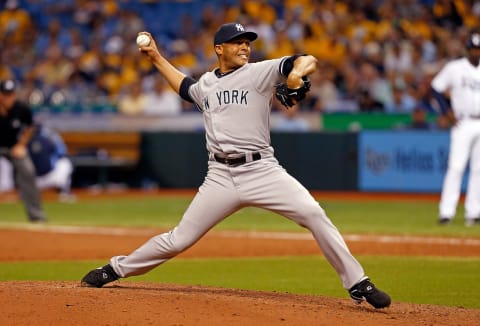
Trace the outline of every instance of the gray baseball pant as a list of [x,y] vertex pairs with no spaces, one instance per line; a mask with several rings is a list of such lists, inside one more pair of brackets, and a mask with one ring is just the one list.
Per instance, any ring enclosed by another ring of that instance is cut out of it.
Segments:
[[25,156],[27,157],[19,159],[10,157],[10,159],[14,168],[15,180],[16,186],[30,221],[41,221],[46,220],[46,217],[42,207],[41,194],[36,184],[35,177],[36,179],[35,168],[29,156]]
[[327,259],[339,276],[345,289],[349,289],[365,277],[363,268],[357,260],[353,257],[338,230],[332,223],[318,203],[302,185],[282,168],[274,157],[270,157],[257,161],[248,163],[238,167],[232,168],[217,162],[209,161],[209,170],[204,182],[188,208],[180,222],[173,230],[153,237],[129,255],[111,257],[110,263],[117,274],[121,277],[125,277],[143,274],[172,258],[190,247],[212,228],[234,212],[246,206],[256,206],[275,212],[295,222],[311,231],[317,243]]

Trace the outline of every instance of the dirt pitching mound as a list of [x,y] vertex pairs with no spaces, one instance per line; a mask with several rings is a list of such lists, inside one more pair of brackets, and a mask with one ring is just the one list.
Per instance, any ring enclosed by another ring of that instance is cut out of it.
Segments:
[[418,305],[402,303],[395,303],[389,308],[377,310],[367,304],[357,305],[348,299],[338,299],[314,296],[193,286],[185,286],[122,281],[101,289],[93,288],[81,288],[77,282],[16,282],[0,282],[0,302],[3,312],[0,316],[0,325],[197,325],[249,325],[253,323],[257,325],[433,325],[477,325],[480,318],[480,310],[427,305]]

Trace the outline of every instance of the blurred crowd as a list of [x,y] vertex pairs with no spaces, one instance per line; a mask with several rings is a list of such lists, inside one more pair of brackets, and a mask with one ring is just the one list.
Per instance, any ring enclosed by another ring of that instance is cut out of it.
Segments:
[[6,0],[0,12],[0,78],[14,78],[21,82],[21,95],[33,105],[89,104],[102,102],[113,103],[123,114],[157,114],[174,115],[192,109],[191,105],[179,99],[159,76],[149,62],[140,55],[135,40],[138,32],[146,30],[152,32],[162,53],[176,66],[194,78],[215,65],[212,37],[217,27],[224,22],[238,21],[259,34],[259,40],[252,43],[252,61],[279,57],[296,53],[310,53],[319,59],[320,69],[312,78],[312,89],[308,101],[302,104],[300,110],[324,112],[368,112],[437,114],[441,103],[430,93],[429,84],[434,74],[449,60],[463,55],[466,36],[471,28],[480,27],[480,0],[426,0],[422,1],[404,0],[278,0],[192,1],[70,0],[58,1],[22,0]]

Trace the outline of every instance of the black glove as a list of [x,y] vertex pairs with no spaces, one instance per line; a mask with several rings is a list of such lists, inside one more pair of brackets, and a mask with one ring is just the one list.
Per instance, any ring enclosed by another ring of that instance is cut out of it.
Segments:
[[287,109],[291,107],[302,100],[306,97],[306,93],[310,90],[311,83],[307,76],[302,77],[303,82],[302,86],[296,89],[292,89],[287,87],[286,83],[281,83],[276,86],[275,94],[277,98]]

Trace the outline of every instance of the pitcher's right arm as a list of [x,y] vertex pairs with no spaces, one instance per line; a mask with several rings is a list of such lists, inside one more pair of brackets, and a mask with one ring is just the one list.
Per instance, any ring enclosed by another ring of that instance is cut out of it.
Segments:
[[164,56],[160,54],[155,41],[149,32],[141,32],[138,34],[143,34],[147,35],[150,39],[149,45],[145,46],[139,47],[139,51],[146,55],[159,72],[160,72],[167,81],[172,88],[180,95],[180,88],[183,80],[187,76],[172,65]]

